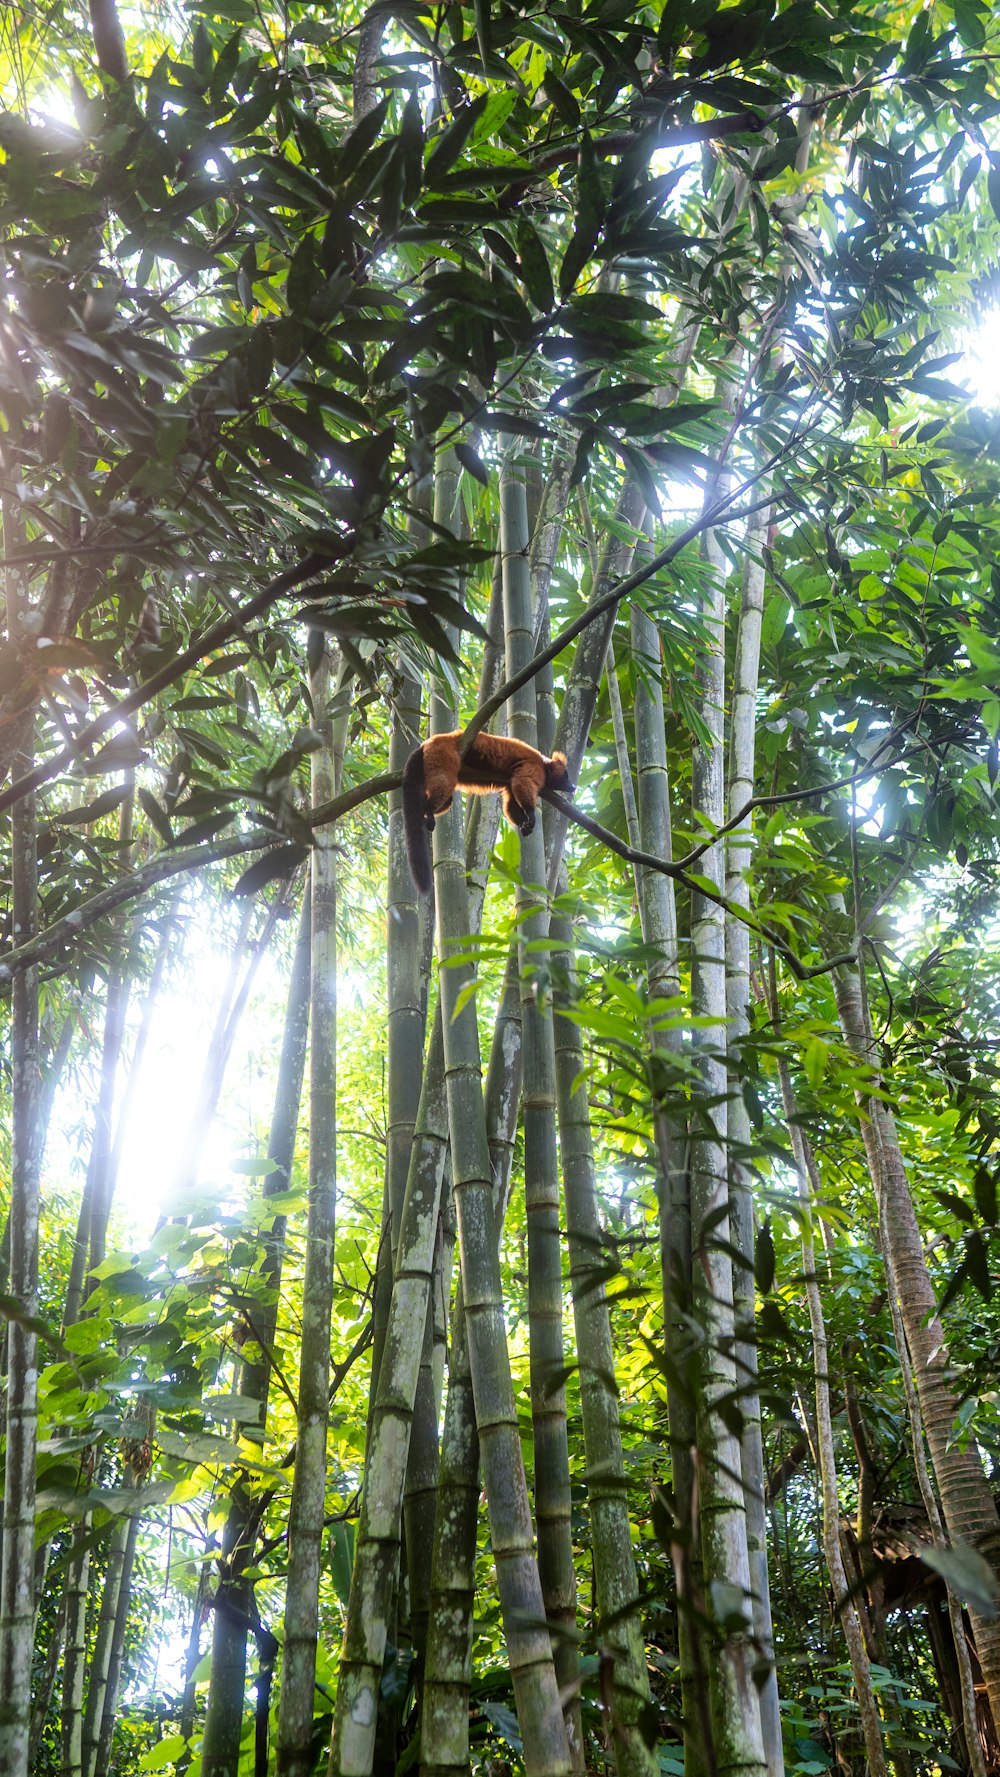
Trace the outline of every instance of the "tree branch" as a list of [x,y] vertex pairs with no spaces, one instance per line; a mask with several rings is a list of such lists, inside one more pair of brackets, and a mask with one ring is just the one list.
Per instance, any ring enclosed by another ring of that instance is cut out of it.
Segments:
[[543,790],[540,794],[569,820],[585,830],[625,861],[641,868],[652,870],[681,882],[691,891],[700,894],[746,924],[769,943],[783,958],[797,979],[805,981],[857,960],[854,951],[840,954],[817,965],[804,966],[784,939],[761,920],[735,904],[702,877],[692,878],[687,867],[687,860],[668,862],[632,847],[588,816],[555,791]]
[[77,732],[74,740],[0,793],[0,813],[68,767],[82,751],[128,715],[142,707],[207,654],[237,634],[250,622],[265,611],[285,593],[330,565],[334,555],[313,552],[300,563],[271,580],[256,596],[230,616],[216,622],[178,656]]
[[[215,862],[288,843],[286,839],[270,830],[256,829],[246,833],[232,834],[205,845],[164,849],[133,873],[107,885],[24,945],[7,951],[0,959],[0,991],[23,969],[49,958],[88,927],[157,884],[187,871],[198,871]],[[377,796],[398,788],[402,780],[401,773],[383,773],[355,786],[304,816],[314,826],[329,824]]]
[[529,682],[587,628],[674,560],[688,544],[725,515],[731,521],[748,517],[763,506],[780,503],[780,498],[771,494],[736,511],[730,510],[732,501],[751,489],[762,476],[771,472],[780,459],[780,452],[740,485],[738,489],[716,502],[687,527],[666,547],[594,603],[579,617],[568,624],[516,674],[505,681],[491,697],[485,700],[467,724],[460,742],[460,751],[463,757],[483,727],[511,696]]

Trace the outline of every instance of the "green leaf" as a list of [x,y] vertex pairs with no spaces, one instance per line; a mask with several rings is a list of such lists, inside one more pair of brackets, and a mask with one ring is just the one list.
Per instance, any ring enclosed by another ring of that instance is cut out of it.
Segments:
[[166,813],[148,790],[140,786],[137,792],[138,800],[150,823],[164,844],[171,844],[173,840],[173,833],[170,821]]
[[355,1527],[350,1521],[334,1523],[331,1528],[330,1545],[330,1572],[335,1591],[342,1604],[346,1605],[349,1600],[354,1557]]
[[187,1750],[188,1742],[182,1734],[165,1735],[138,1758],[138,1769],[145,1771],[160,1771],[177,1762]]
[[771,1225],[769,1217],[762,1225],[757,1234],[755,1242],[754,1265],[754,1273],[756,1286],[761,1295],[767,1296],[773,1287],[775,1276],[775,1252],[771,1230]]
[[589,132],[584,131],[581,139],[577,187],[578,193],[577,224],[562,260],[559,277],[559,293],[565,297],[571,293],[581,272],[593,254],[606,211],[606,204],[597,157]]
[[997,1176],[985,1166],[980,1165],[976,1170],[974,1177],[974,1193],[977,1211],[982,1221],[990,1226],[996,1225],[998,1212]]
[[288,878],[308,854],[306,846],[295,843],[276,846],[267,852],[246,870],[234,886],[232,893],[236,896],[245,896],[255,894],[268,883],[279,878]]
[[434,143],[428,156],[425,169],[425,185],[431,187],[453,166],[460,156],[478,120],[482,117],[487,105],[489,95],[484,93],[459,108],[453,115],[451,122]]
[[542,313],[549,313],[555,304],[555,292],[547,253],[538,232],[529,221],[522,219],[517,225],[516,238],[522,279],[533,302]]
[[55,823],[62,825],[89,825],[119,807],[128,794],[128,785],[117,785],[104,792],[90,803],[70,810],[54,817]]
[[966,1543],[954,1540],[949,1548],[934,1547],[921,1543],[917,1544],[914,1551],[926,1565],[941,1576],[951,1591],[965,1603],[987,1620],[992,1621],[997,1617],[997,1584],[991,1567],[984,1557]]
[[453,447],[455,455],[462,467],[484,486],[488,487],[490,483],[489,470],[477,452],[469,444],[459,441]]

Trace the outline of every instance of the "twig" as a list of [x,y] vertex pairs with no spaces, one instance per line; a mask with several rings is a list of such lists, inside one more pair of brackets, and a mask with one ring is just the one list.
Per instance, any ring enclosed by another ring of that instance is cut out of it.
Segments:
[[703,896],[745,923],[754,931],[765,938],[783,958],[797,979],[805,981],[857,960],[854,952],[845,952],[814,966],[803,965],[788,944],[771,928],[748,911],[738,906],[701,877],[692,878],[686,866],[686,860],[669,862],[630,846],[554,791],[542,790],[541,795],[571,821],[585,830],[624,860],[640,868],[648,869],[682,882],[688,889]]
[[[127,715],[142,707],[206,655],[241,631],[245,625],[264,612],[285,593],[330,566],[338,556],[313,552],[300,563],[270,581],[256,596],[230,616],[215,623],[173,660],[81,729],[72,742],[40,764],[31,772],[12,782],[6,791],[0,793],[0,813],[71,765],[80,752],[117,725]],[[349,546],[346,541],[339,555],[347,553]]]

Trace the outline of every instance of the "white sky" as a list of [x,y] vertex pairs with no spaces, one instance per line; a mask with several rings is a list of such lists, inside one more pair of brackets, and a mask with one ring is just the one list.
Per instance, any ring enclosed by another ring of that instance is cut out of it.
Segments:
[[988,309],[980,323],[968,333],[964,360],[953,369],[959,380],[965,382],[978,405],[991,411],[1000,406],[1000,306]]

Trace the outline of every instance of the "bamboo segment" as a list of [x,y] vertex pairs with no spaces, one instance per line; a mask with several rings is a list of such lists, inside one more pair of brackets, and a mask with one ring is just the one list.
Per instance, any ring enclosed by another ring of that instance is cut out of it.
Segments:
[[[723,1769],[762,1775],[766,1768],[758,1697],[751,1675],[750,1611],[751,1585],[738,1439],[723,1411],[737,1384],[733,1355],[734,1331],[733,1282],[728,1233],[725,909],[696,890],[692,896],[691,972],[692,1048],[698,1064],[706,1115],[691,1141],[691,1209],[694,1289],[693,1306],[702,1332],[696,1409],[701,1549],[706,1589],[741,1599],[746,1629],[720,1629],[722,1649],[709,1668],[710,1698],[716,1758]],[[711,531],[703,540],[712,575],[702,608],[710,640],[699,671],[701,740],[695,745],[692,762],[692,805],[696,821],[710,831],[724,822],[725,562]],[[698,871],[721,894],[724,884],[722,842],[705,852]],[[711,485],[705,499],[715,499],[718,490]]]
[[627,1484],[620,1432],[612,1330],[604,1282],[605,1267],[587,1092],[581,1081],[585,1064],[579,1025],[565,1014],[572,1002],[572,928],[566,919],[553,915],[550,929],[562,952],[552,958],[566,984],[557,988],[554,1036],[558,1091],[559,1127],[572,1298],[578,1357],[581,1407],[587,1468],[587,1492],[599,1632],[602,1645],[612,1651],[614,1662],[611,1709],[618,1777],[654,1777],[660,1767],[649,1741],[655,1742],[656,1717],[651,1705],[627,1498]]
[[448,1128],[444,1088],[441,1018],[435,1018],[425,1073],[401,1218],[395,1278],[372,1425],[341,1664],[330,1766],[331,1777],[362,1777],[372,1768],[378,1695],[387,1635],[387,1615],[395,1581],[398,1559],[402,1502],[412,1417],[430,1304],[442,1176]]
[[[532,947],[544,947],[548,937],[548,907],[538,891],[526,885],[545,881],[545,853],[542,823],[537,819],[532,832],[521,836],[521,878],[517,890],[518,936],[523,1061],[524,1180],[528,1239],[528,1300],[535,1501],[539,1568],[547,1618],[553,1629],[555,1670],[566,1713],[566,1725],[573,1770],[583,1771],[577,1644],[575,1640],[576,1586],[571,1530],[571,1496],[567,1434],[562,1321],[562,1262],[559,1223],[559,1185],[555,1117],[555,1064],[551,1010],[534,990]],[[502,463],[500,491],[507,676],[516,675],[533,655],[534,641],[528,551],[528,520],[525,484],[510,452]],[[537,746],[535,687],[531,681],[512,697],[508,706],[508,728],[512,737]]]
[[[729,1063],[729,1189],[732,1239],[740,1261],[734,1265],[734,1307],[737,1367],[740,1375],[741,1457],[751,1575],[753,1620],[760,1659],[769,1663],[758,1679],[762,1730],[770,1774],[783,1777],[784,1766],[768,1575],[764,1464],[755,1330],[754,1227],[750,1169],[745,1157],[750,1151],[752,1136],[748,1107],[739,1086],[739,1046],[750,1030],[750,928],[738,915],[726,913],[726,992]],[[750,520],[747,532],[747,554],[741,582],[739,619],[731,701],[727,816],[731,819],[753,795],[761,628],[765,580],[762,552],[771,518],[770,508],[762,507]],[[750,903],[749,874],[753,841],[752,818],[730,835],[727,848],[726,895],[733,909],[747,909]]]
[[[676,1022],[657,1019],[651,1033],[652,1047],[665,1069],[653,1106],[658,1165],[657,1183],[664,1346],[669,1361],[668,1402],[671,1478],[678,1546],[683,1552],[678,1565],[678,1632],[685,1766],[693,1777],[707,1768],[705,1723],[707,1702],[693,1602],[699,1586],[700,1564],[695,1538],[693,1452],[695,1441],[694,1385],[690,1323],[691,1297],[691,1202],[686,1131],[678,1117],[669,1115],[668,1072],[681,1051],[681,1032]],[[672,803],[667,759],[660,637],[653,622],[636,606],[632,610],[631,637],[635,678],[635,737],[638,816],[642,850],[670,862],[672,855]],[[680,1002],[677,908],[673,881],[657,871],[638,869],[640,921],[644,942],[650,953],[646,984],[652,1001]]]
[[501,1610],[528,1777],[554,1777],[571,1769],[533,1545],[531,1518],[506,1341],[481,1078],[479,1039],[473,998],[459,999],[472,977],[469,965],[449,966],[448,958],[467,943],[470,921],[459,826],[454,808],[435,827],[435,874],[446,1074],[453,1177],[471,1372]]
[[[326,1440],[329,1410],[329,1365],[336,1213],[336,1050],[337,1004],[336,857],[332,829],[316,839],[311,862],[311,941],[309,1118],[309,1198],[295,1470],[289,1521],[289,1559],[285,1614],[285,1636],[277,1763],[280,1777],[305,1777],[312,1771],[312,1719],[324,1513]],[[325,800],[334,792],[333,735],[325,716],[329,669],[325,648],[311,679],[313,710],[325,742],[311,757],[313,803]]]

